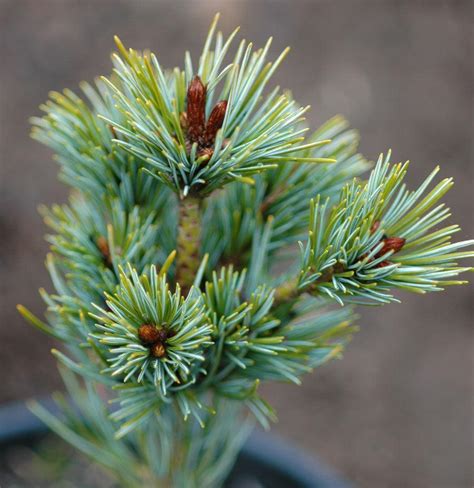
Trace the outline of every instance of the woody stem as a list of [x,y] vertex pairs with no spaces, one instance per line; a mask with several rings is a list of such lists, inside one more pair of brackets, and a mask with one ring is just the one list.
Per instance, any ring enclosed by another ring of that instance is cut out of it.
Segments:
[[200,208],[201,206],[201,199],[194,197],[188,197],[179,201],[179,214],[177,244],[177,261],[176,280],[180,285],[183,291],[187,293],[192,285],[200,263],[200,238],[201,216]]

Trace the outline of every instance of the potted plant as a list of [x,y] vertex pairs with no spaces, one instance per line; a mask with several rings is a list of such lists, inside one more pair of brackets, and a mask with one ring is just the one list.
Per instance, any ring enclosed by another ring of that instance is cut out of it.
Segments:
[[335,117],[307,137],[303,115],[308,110],[274,87],[267,91],[273,74],[286,55],[287,49],[273,62],[267,62],[270,41],[260,50],[242,40],[228,64],[229,52],[237,30],[225,40],[216,30],[216,16],[197,63],[187,52],[183,69],[164,70],[154,54],[127,49],[117,37],[113,75],[81,85],[84,98],[69,90],[51,95],[42,118],[33,118],[33,137],[53,149],[61,167],[61,178],[73,188],[69,204],[41,210],[52,233],[47,265],[56,292],[40,291],[47,305],[45,322],[20,305],[18,309],[29,322],[61,343],[55,354],[71,403],[58,396],[61,413],[57,415],[37,403],[30,407],[52,430],[102,466],[122,486],[218,487],[224,483],[255,420],[268,428],[276,413],[258,392],[261,381],[300,382],[303,375],[340,354],[354,332],[354,305],[382,305],[395,301],[396,289],[424,293],[461,283],[456,275],[469,269],[456,263],[474,253],[462,250],[474,241],[450,242],[458,226],[438,227],[450,214],[440,200],[453,183],[447,178],[429,189],[437,169],[413,192],[403,182],[409,163],[390,164],[390,154],[381,155],[365,181],[357,178],[373,166],[357,152],[358,136],[342,117]]

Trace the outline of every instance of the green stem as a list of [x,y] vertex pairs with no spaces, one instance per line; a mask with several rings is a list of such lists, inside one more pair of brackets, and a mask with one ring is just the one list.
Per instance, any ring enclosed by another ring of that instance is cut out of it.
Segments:
[[296,298],[299,294],[298,287],[298,279],[299,278],[295,277],[276,288],[275,292],[274,301],[274,306],[284,303]]
[[185,294],[188,292],[192,285],[200,263],[200,241],[201,219],[201,199],[194,197],[188,197],[179,201],[179,214],[177,244],[177,261],[176,280],[180,285]]

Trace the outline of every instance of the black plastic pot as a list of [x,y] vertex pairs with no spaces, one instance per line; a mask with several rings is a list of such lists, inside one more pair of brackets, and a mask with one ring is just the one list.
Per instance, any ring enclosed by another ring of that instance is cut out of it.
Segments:
[[[256,487],[275,488],[350,488],[349,484],[338,477],[330,470],[298,449],[272,434],[256,431],[250,437],[244,446],[226,485],[227,488],[252,488]],[[21,403],[13,403],[0,407],[0,447],[10,444],[30,444],[47,432],[45,425],[38,419]]]

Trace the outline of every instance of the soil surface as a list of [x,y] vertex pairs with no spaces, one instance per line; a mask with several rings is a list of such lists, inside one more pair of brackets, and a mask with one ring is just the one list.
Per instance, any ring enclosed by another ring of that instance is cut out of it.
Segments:
[[[240,23],[243,35],[261,45],[270,34],[275,37],[272,56],[290,44],[293,49],[277,76],[277,82],[292,89],[296,99],[313,106],[308,118],[313,127],[336,113],[344,113],[361,132],[363,154],[372,159],[392,147],[394,160],[412,160],[409,182],[415,186],[439,162],[442,176],[454,176],[457,186],[446,198],[463,230],[458,238],[472,237],[472,88],[473,84],[471,31],[472,11],[469,1],[364,0],[312,1],[219,1],[39,0],[0,0],[0,29],[2,41],[2,68],[0,72],[0,296],[0,357],[3,371],[0,402],[47,393],[60,385],[49,350],[53,343],[23,323],[14,306],[21,302],[40,314],[43,306],[36,292],[40,286],[51,288],[43,264],[47,248],[42,236],[46,232],[36,211],[37,204],[65,201],[67,191],[58,181],[50,152],[28,138],[28,116],[38,114],[37,106],[46,99],[49,90],[70,87],[110,70],[109,54],[115,32],[132,47],[154,49],[165,67],[181,63],[184,50],[190,47],[195,55],[214,12],[220,9],[225,33]],[[304,380],[304,386],[273,385],[264,387],[268,398],[278,409],[280,420],[275,429],[322,459],[360,486],[379,488],[467,488],[472,486],[472,285],[429,296],[402,296],[403,304],[361,311],[360,330],[342,361],[332,362]]]

